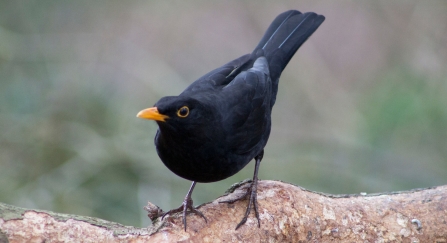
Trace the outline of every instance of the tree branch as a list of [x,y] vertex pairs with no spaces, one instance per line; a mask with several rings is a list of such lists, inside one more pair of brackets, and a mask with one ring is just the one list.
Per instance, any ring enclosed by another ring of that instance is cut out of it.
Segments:
[[[54,213],[48,211],[25,209],[0,203],[0,242],[43,242],[47,240],[54,242],[76,241],[93,242],[117,242],[121,241],[168,242],[184,241],[201,242],[233,242],[237,241],[264,242],[270,241],[307,242],[447,242],[447,186],[400,192],[364,195],[330,195],[312,192],[296,186],[276,181],[260,181],[258,187],[258,199],[261,222],[261,228],[257,228],[257,223],[252,214],[246,224],[236,231],[234,229],[245,211],[246,201],[242,201],[232,204],[218,203],[220,201],[235,197],[243,193],[247,186],[246,182],[236,185],[233,192],[199,207],[208,219],[208,224],[202,218],[195,215],[188,215],[188,230],[184,232],[180,216],[167,217],[162,221],[155,219],[154,225],[144,228],[137,228],[90,217]],[[152,214],[159,215],[159,211],[153,209]]]

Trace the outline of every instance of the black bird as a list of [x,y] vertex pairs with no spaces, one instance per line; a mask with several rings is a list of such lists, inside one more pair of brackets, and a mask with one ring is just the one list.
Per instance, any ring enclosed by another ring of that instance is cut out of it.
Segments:
[[248,205],[242,221],[237,225],[236,230],[245,223],[253,205],[259,228],[260,222],[257,204],[257,192],[258,170],[271,129],[271,111],[276,99],[279,78],[283,70],[297,50],[320,25],[324,21],[325,17],[312,12],[304,13],[294,10],[290,10],[279,15],[272,23],[259,43],[251,54],[244,55],[206,74],[194,82],[179,95],[163,97],[152,107],[139,112],[136,117],[155,120],[159,127],[155,137],[155,143],[158,154],[164,164],[177,175],[193,182],[182,204],[179,208],[168,211],[163,216],[183,211],[183,223],[186,231],[186,214],[188,210],[206,219],[204,215],[193,207],[192,192],[197,182],[206,183],[222,180],[232,176],[243,168],[254,158],[255,162],[254,176],[251,185],[242,197],[224,202],[229,203],[248,198]]

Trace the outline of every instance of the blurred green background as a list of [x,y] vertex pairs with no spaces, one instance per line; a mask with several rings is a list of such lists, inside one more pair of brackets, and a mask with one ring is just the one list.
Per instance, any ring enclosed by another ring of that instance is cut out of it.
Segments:
[[[260,178],[286,181],[309,189],[333,194],[403,190],[447,184],[447,1],[414,1],[171,1],[31,1],[7,0],[0,3],[0,201],[18,206],[92,216],[136,226],[146,226],[150,223],[143,208],[148,200],[167,210],[180,205],[191,183],[176,176],[163,166],[154,149],[153,140],[157,126],[154,122],[135,118],[137,111],[152,106],[160,97],[177,94],[201,75],[241,55],[251,52],[274,17],[285,10],[315,11],[326,16],[326,21],[302,47],[282,75],[277,102],[274,108],[272,132],[260,170]],[[222,194],[232,183],[252,177],[254,166],[252,162],[240,173],[221,182],[197,185],[193,197],[196,205],[210,201]]]

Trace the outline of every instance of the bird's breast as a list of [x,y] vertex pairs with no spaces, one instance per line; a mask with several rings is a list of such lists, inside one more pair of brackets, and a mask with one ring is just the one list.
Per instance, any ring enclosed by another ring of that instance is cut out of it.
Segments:
[[242,169],[252,158],[249,156],[238,155],[226,149],[221,142],[205,141],[200,141],[193,139],[176,139],[165,137],[160,132],[156,135],[155,143],[158,155],[167,168],[168,168],[177,175],[188,180],[200,182],[212,182],[222,180],[233,175]]

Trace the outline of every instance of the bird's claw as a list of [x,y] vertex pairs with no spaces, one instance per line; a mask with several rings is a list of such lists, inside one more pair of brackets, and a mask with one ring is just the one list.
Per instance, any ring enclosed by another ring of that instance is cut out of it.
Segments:
[[250,188],[248,188],[245,193],[238,197],[232,199],[221,201],[218,202],[220,203],[227,203],[232,204],[238,201],[247,199],[250,191]]
[[248,187],[246,192],[241,196],[233,199],[218,202],[221,203],[229,203],[231,204],[237,201],[243,200],[249,198],[248,203],[244,217],[242,219],[236,227],[236,230],[246,222],[250,213],[252,205],[253,203],[253,206],[255,213],[256,218],[258,222],[258,227],[260,227],[260,221],[257,202],[257,179],[256,181],[252,181],[250,186]]
[[179,212],[183,212],[182,215],[183,215],[183,219],[182,221],[184,225],[184,230],[186,231],[187,226],[187,222],[186,218],[188,210],[189,210],[190,213],[193,213],[198,215],[202,217],[205,221],[207,224],[207,218],[198,210],[193,206],[193,200],[190,198],[185,198],[181,206],[175,209],[170,210],[162,215],[162,220],[163,220],[165,216],[174,214]]

